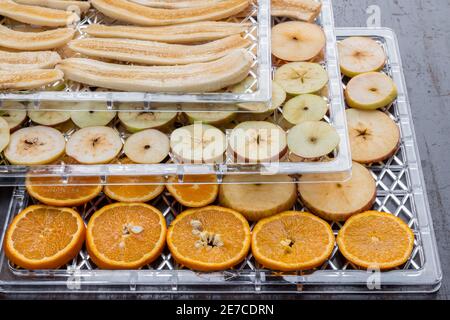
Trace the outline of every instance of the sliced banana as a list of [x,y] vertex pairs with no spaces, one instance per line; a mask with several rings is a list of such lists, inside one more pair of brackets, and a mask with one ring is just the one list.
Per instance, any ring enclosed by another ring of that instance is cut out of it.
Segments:
[[[72,121],[80,128],[95,126],[105,126],[111,122],[116,116],[117,112],[113,111],[106,110],[106,105],[103,103],[84,102],[77,104],[76,108],[80,110],[70,111],[70,116]],[[85,110],[87,111],[80,111]]]
[[309,94],[304,94],[295,97],[287,101],[283,107],[283,116],[289,123],[295,125],[307,121],[319,121],[324,117],[328,110],[328,106],[326,101],[321,97],[317,95]]
[[283,157],[287,150],[286,137],[285,131],[280,127],[270,122],[262,121],[249,121],[238,124],[232,131],[230,135],[229,142],[230,147],[239,162],[241,161],[253,163],[277,161]]
[[0,118],[0,152],[2,152],[9,143],[10,139],[10,130],[8,122],[1,117]]
[[377,71],[381,70],[384,66],[386,62],[386,55],[382,47],[374,40],[368,37],[350,37],[343,40],[338,43],[339,60],[342,73],[350,78],[363,73]]
[[46,126],[55,126],[63,123],[69,120],[71,115],[70,116],[70,112],[62,111],[28,111],[28,117],[35,123]]
[[47,164],[54,161],[64,154],[65,142],[64,136],[57,130],[51,127],[39,126],[23,128],[13,133],[10,138],[10,143],[3,153],[9,162],[16,165],[34,165]]
[[226,138],[223,132],[216,128],[210,125],[198,123],[195,124],[179,128],[173,131],[170,137],[170,144],[173,155],[178,161],[186,163],[221,163],[224,159],[224,153],[226,149]]
[[118,113],[118,117],[124,127],[130,132],[137,132],[146,129],[161,129],[172,124],[176,120],[177,116],[177,112],[170,112],[160,111],[162,112],[147,111],[141,110],[143,111],[131,111],[129,112],[121,111]]
[[275,80],[287,93],[295,95],[301,94],[314,93],[320,91],[328,82],[328,75],[325,69],[320,64],[307,62],[294,62],[283,65],[275,71]]
[[170,145],[168,136],[158,130],[152,129],[149,129],[132,134],[126,141],[124,145],[124,152],[129,159],[135,163],[150,164],[162,162],[168,155],[170,150]]
[[323,121],[307,121],[299,124],[289,130],[287,138],[288,147],[291,152],[300,157],[308,159],[317,158],[324,156],[332,152],[338,145],[340,141],[340,138],[335,128]]
[[26,107],[21,103],[14,101],[4,101],[1,108],[0,112],[0,116],[7,122],[11,131],[15,131],[24,123],[27,118],[27,113],[25,110]]
[[66,154],[82,164],[98,164],[109,163],[118,155],[122,148],[122,142],[118,133],[113,128],[102,126],[98,126],[94,127],[89,127],[81,129],[74,133],[68,140],[66,148]]
[[367,110],[347,109],[346,112],[352,158],[355,161],[366,164],[383,161],[391,157],[397,151],[400,140],[400,132],[396,123],[384,113],[376,110]]

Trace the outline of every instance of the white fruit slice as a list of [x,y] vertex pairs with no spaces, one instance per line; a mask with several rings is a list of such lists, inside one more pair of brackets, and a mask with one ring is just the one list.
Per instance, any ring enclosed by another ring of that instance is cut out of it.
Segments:
[[297,199],[297,195],[296,186],[291,177],[278,175],[230,175],[225,176],[219,190],[219,201],[221,205],[235,210],[241,213],[250,221],[257,221],[281,212],[291,210]]
[[275,73],[275,80],[287,93],[295,95],[318,92],[328,83],[328,76],[326,71],[320,64],[305,62],[295,62],[286,64],[277,69]]
[[272,54],[278,58],[287,61],[309,61],[318,55],[323,49],[326,43],[326,38],[322,28],[317,25],[317,24],[299,21],[290,21],[275,25],[272,29],[271,43],[272,47]]
[[0,116],[9,124],[10,131],[14,131],[20,127],[24,123],[27,118],[27,113],[25,110],[26,107],[22,104],[18,102],[12,101],[4,101],[1,108],[0,112]]
[[28,117],[35,123],[46,126],[55,126],[65,122],[69,120],[70,118],[70,112],[62,111],[28,111]]
[[286,102],[283,108],[283,116],[289,123],[295,125],[307,121],[318,121],[322,119],[328,111],[328,107],[327,103],[325,99],[317,95],[308,94],[305,94],[294,97]]
[[286,137],[285,131],[280,127],[270,122],[260,121],[249,121],[238,124],[231,132],[229,140],[229,146],[236,156],[238,161],[251,162],[249,163],[277,161],[283,157],[287,150]]
[[2,152],[9,143],[10,139],[10,130],[8,122],[1,117],[0,118],[0,152]]
[[287,141],[289,150],[296,155],[307,159],[316,158],[324,156],[332,152],[338,146],[340,139],[336,129],[326,122],[320,121],[307,121],[299,124],[288,131]]
[[4,154],[10,163],[18,165],[34,165],[47,164],[54,161],[64,154],[65,142],[64,136],[57,130],[51,127],[37,126],[31,127],[23,128],[13,133],[10,138],[10,142],[7,148],[5,149]]
[[130,132],[137,132],[142,130],[151,128],[156,129],[160,129],[174,122],[177,116],[177,112],[161,112],[145,111],[123,112],[121,110],[118,114],[118,117],[124,127]]
[[349,81],[346,87],[345,94],[346,101],[349,106],[353,108],[368,110],[373,110],[387,106],[393,102],[397,97],[397,88],[393,80],[388,76],[380,72],[369,72],[356,76]]
[[130,136],[126,141],[124,145],[124,152],[131,161],[138,163],[147,164],[160,163],[168,156],[170,149],[169,139],[167,135],[155,129],[146,129],[148,130],[141,131]]
[[[298,184],[298,190],[303,203],[313,212],[326,220],[335,221],[345,221],[353,215],[370,209],[375,202],[376,194],[376,183],[370,172],[360,164],[353,162],[351,179],[344,182],[333,183],[329,182],[321,183],[311,183],[311,181],[323,179],[323,176],[311,174],[305,175],[300,178],[300,182],[305,181],[305,183]],[[341,174],[330,174],[328,178],[338,181],[341,179]]]
[[95,126],[105,126],[111,122],[115,117],[117,113],[114,111],[107,111],[104,103],[95,103],[89,102],[87,103],[80,103],[75,107],[81,110],[87,110],[85,111],[76,111],[78,110],[71,111],[70,116],[73,122],[80,128]]
[[386,62],[386,55],[382,47],[374,40],[368,37],[349,37],[338,43],[339,58],[341,70],[343,74],[349,77],[353,77],[360,74],[368,72],[378,71],[382,69]]
[[223,132],[212,126],[199,123],[179,128],[173,131],[170,137],[170,144],[173,155],[179,161],[185,163],[219,163],[223,162],[223,156],[226,149],[226,138]]
[[346,113],[352,157],[354,161],[366,164],[383,161],[391,157],[397,151],[400,140],[400,134],[399,129],[395,122],[384,113],[376,110],[371,111],[367,110],[347,109]]
[[199,122],[207,124],[214,126],[221,126],[227,124],[235,119],[235,113],[231,112],[219,111],[209,112],[203,111],[205,112],[185,112],[186,117],[187,116],[189,123],[193,124],[194,123]]
[[89,127],[81,129],[74,133],[68,140],[66,148],[66,154],[82,164],[96,164],[109,163],[118,155],[122,148],[122,142],[118,133],[113,128],[102,126],[98,126],[94,127]]

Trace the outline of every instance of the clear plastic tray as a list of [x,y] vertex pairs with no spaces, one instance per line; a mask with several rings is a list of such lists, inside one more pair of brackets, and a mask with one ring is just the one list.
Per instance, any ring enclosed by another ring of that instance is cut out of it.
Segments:
[[[181,268],[175,263],[167,250],[151,265],[140,270],[122,271],[98,270],[84,250],[68,265],[58,270],[48,270],[34,271],[24,270],[10,264],[2,251],[0,257],[0,292],[92,292],[151,293],[160,292],[173,294],[194,292],[219,293],[329,293],[434,292],[439,289],[442,276],[433,227],[411,116],[396,37],[390,29],[338,29],[338,39],[356,35],[374,38],[382,44],[389,56],[388,64],[385,71],[394,78],[398,86],[399,94],[398,100],[385,111],[401,126],[402,141],[399,151],[388,161],[369,167],[376,181],[378,191],[374,209],[390,212],[404,220],[412,229],[415,235],[414,249],[410,258],[405,265],[397,269],[377,274],[358,269],[346,260],[336,246],[330,259],[320,267],[314,270],[290,273],[283,273],[262,269],[253,258],[251,254],[235,269],[222,272],[204,273]],[[3,235],[8,224],[18,212],[33,202],[23,188],[15,188],[3,229]],[[160,197],[151,202],[155,206],[160,208],[169,222],[184,208],[167,193],[163,193]],[[85,206],[77,208],[86,220],[96,209],[110,201],[102,195]],[[343,224],[333,223],[332,227],[336,234]],[[293,209],[302,210],[303,206],[299,201]]]

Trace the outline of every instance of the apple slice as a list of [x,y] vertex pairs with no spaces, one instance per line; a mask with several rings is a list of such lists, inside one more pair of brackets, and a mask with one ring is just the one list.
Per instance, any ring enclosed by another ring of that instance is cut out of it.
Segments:
[[2,152],[6,147],[9,143],[10,139],[10,131],[8,122],[1,117],[0,118],[0,152]]
[[397,88],[393,80],[388,76],[380,72],[369,72],[357,76],[351,79],[348,83],[345,90],[345,96],[347,104],[351,107],[354,108],[366,110],[373,110],[390,105],[397,97]]
[[374,40],[368,37],[349,37],[339,42],[337,46],[338,46],[339,57],[341,72],[348,77],[352,77],[364,73],[382,70],[386,62],[386,55],[382,47]]
[[[222,104],[207,104],[203,103],[199,104],[195,103],[184,103],[181,108],[189,110],[183,113],[185,117],[190,124],[200,122],[214,126],[221,126],[225,125],[229,123],[235,119],[235,113],[230,111],[225,111],[230,109],[230,105]],[[204,111],[206,110],[210,110],[214,108],[214,111]]]
[[323,121],[307,121],[299,124],[289,130],[287,137],[288,146],[290,151],[301,158],[312,159],[324,156],[336,149],[340,141],[340,138],[335,128]]
[[132,134],[126,141],[124,145],[124,152],[129,159],[135,163],[148,164],[161,163],[168,155],[170,150],[169,139],[167,135],[155,129],[148,129]]
[[18,129],[26,121],[27,117],[26,107],[22,104],[18,102],[12,101],[4,101],[1,108],[0,112],[0,116],[9,124],[10,131],[14,131]]
[[[345,221],[353,215],[370,209],[374,204],[376,197],[376,183],[370,172],[363,166],[354,162],[352,168],[352,174],[350,180],[343,182],[320,182],[318,183],[310,182],[315,180],[320,181],[323,179],[323,175],[308,174],[301,177],[298,186],[300,197],[305,206],[313,212],[323,218],[330,221]],[[327,179],[339,181],[342,177],[341,173],[328,174]]]
[[320,64],[307,62],[292,62],[294,63],[289,63],[282,66],[275,71],[275,81],[288,93],[294,95],[319,92],[328,82],[328,75],[325,69]]
[[144,110],[140,111],[127,112],[121,111],[118,113],[118,117],[122,124],[128,131],[132,133],[151,128],[161,130],[170,125],[176,120],[177,116],[177,112],[155,111],[147,111]]
[[253,163],[278,161],[285,155],[287,150],[286,141],[286,133],[282,128],[270,122],[260,121],[248,121],[239,124],[234,128],[230,134],[229,142],[229,146],[236,156],[238,161],[248,162]]
[[347,109],[346,113],[352,157],[354,161],[366,164],[383,161],[391,157],[397,151],[400,141],[400,132],[396,123],[387,115],[381,111],[373,110],[367,110]]
[[317,24],[299,21],[290,21],[275,25],[272,29],[271,43],[272,47],[272,54],[278,58],[287,61],[308,61],[319,55],[325,46],[326,42],[326,38],[324,32]]
[[63,123],[69,120],[70,118],[70,112],[62,111],[28,111],[28,116],[34,123],[46,126],[55,126]]
[[105,126],[111,122],[116,116],[117,112],[108,110],[104,103],[87,102],[81,102],[83,103],[78,103],[76,107],[78,110],[71,111],[70,115],[73,122],[80,128],[84,128],[94,126]]
[[286,102],[283,108],[283,116],[289,123],[295,125],[307,121],[319,121],[324,117],[328,110],[328,105],[325,99],[317,95],[308,94],[304,94],[295,97],[291,99]]

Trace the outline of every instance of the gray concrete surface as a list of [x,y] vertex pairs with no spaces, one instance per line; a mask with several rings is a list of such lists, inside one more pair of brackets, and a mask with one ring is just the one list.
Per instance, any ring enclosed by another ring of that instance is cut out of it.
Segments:
[[[450,295],[450,239],[449,235],[450,181],[450,170],[448,162],[450,158],[450,72],[449,64],[450,60],[450,0],[333,0],[336,27],[365,27],[367,18],[366,9],[369,5],[377,5],[381,8],[382,26],[391,28],[396,32],[399,39],[405,74],[414,120],[429,198],[444,276],[442,286],[437,294],[418,295],[324,295],[319,298],[382,299],[390,298],[411,299],[448,299]],[[202,298],[230,299],[234,298],[299,299],[319,299],[317,295],[288,296],[284,295],[241,296],[225,295],[184,295],[178,296],[162,295],[104,296],[100,295],[99,298],[124,298],[149,299],[158,298],[162,299],[173,298],[189,299]],[[9,193],[8,189],[0,189],[0,213],[6,209]],[[71,295],[46,295],[41,298],[63,298],[72,299],[80,296]],[[7,298],[31,298],[27,295],[12,295]],[[82,296],[87,299],[93,296]]]

